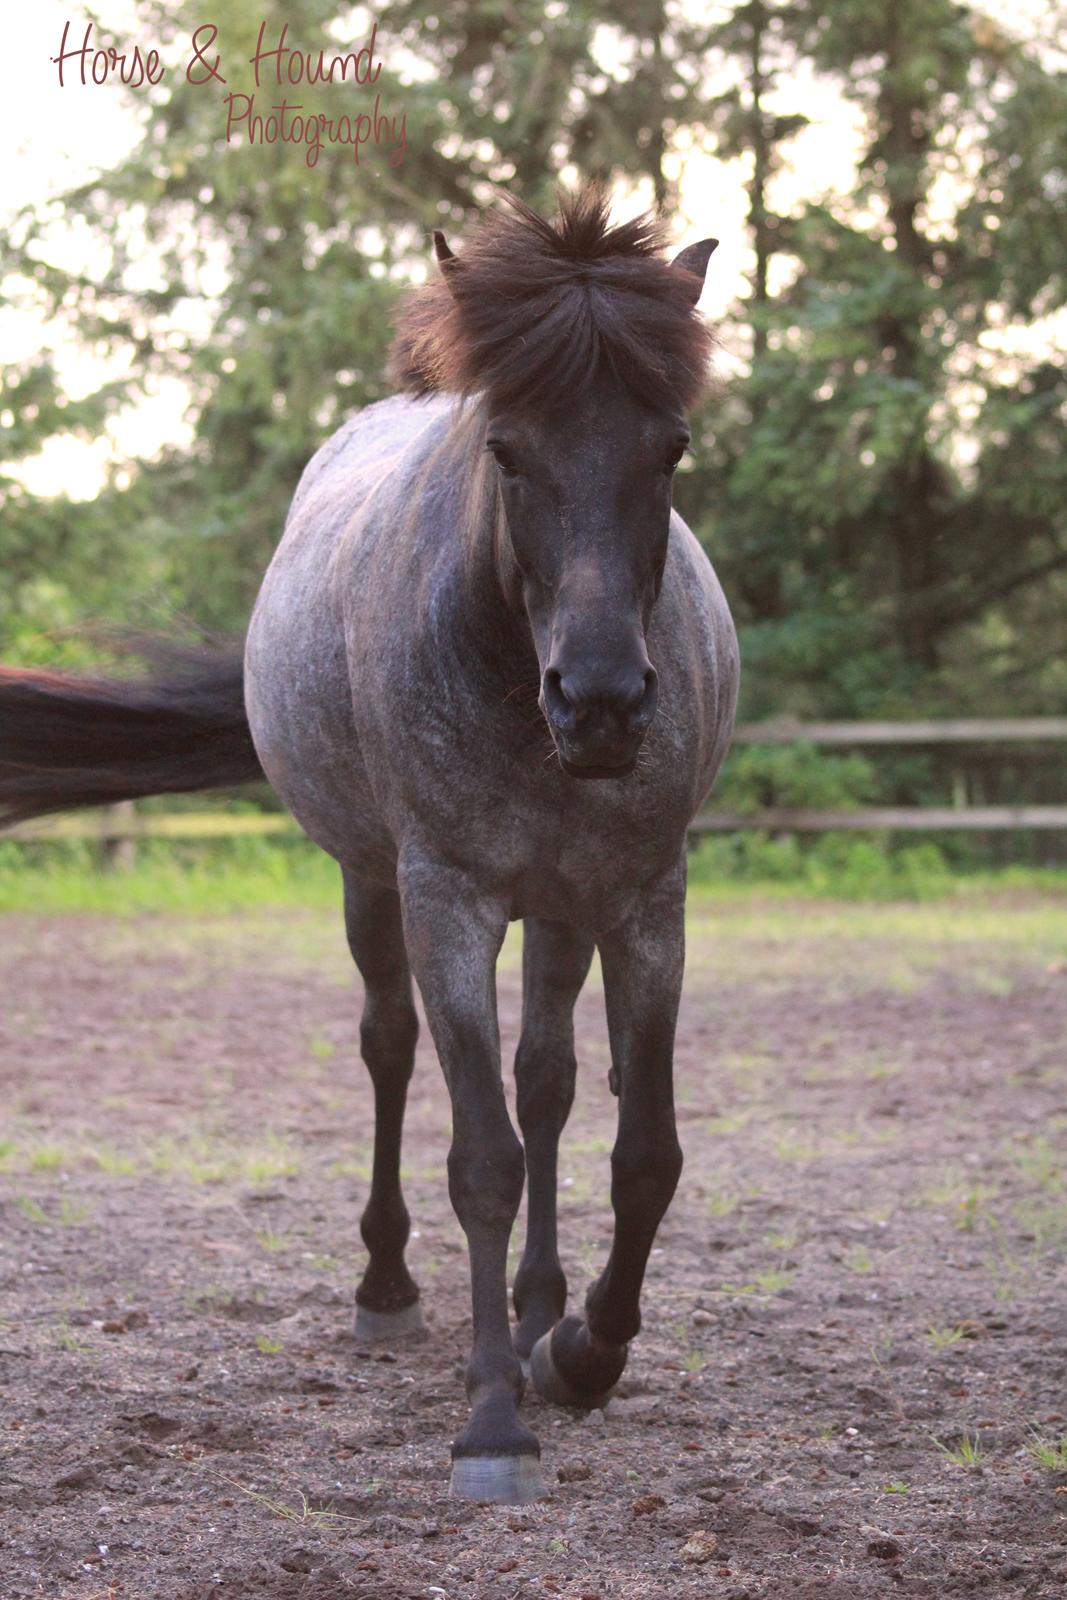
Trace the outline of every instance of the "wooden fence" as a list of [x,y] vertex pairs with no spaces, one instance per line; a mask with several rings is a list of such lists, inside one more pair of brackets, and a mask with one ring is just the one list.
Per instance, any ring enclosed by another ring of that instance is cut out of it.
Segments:
[[[694,819],[693,833],[759,830],[778,833],[841,830],[1067,830],[1067,805],[968,805],[961,794],[952,806],[897,806],[823,810],[815,809],[763,808],[744,813],[711,808]],[[959,719],[942,721],[801,723],[781,721],[742,725],[735,731],[734,744],[782,744],[802,742],[819,746],[960,745],[1017,744],[1067,740],[1067,717],[1030,717],[1009,719]],[[81,816],[52,817],[19,826],[3,837],[26,841],[91,840],[108,847],[147,838],[198,839],[279,835],[296,832],[297,824],[285,814],[204,812],[139,813],[126,803]]]

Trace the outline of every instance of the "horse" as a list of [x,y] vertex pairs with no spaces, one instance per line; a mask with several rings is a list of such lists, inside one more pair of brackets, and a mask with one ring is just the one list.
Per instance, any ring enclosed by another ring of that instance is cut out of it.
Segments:
[[[715,240],[702,240],[669,259],[662,224],[648,215],[613,224],[603,192],[588,187],[562,196],[551,220],[514,199],[489,210],[458,254],[435,232],[436,276],[401,302],[391,361],[398,392],[347,420],[306,466],[254,608],[242,656],[185,657],[138,679],[89,680],[7,668],[0,676],[0,818],[7,822],[56,809],[266,777],[309,836],[341,864],[347,939],[365,987],[360,1048],[374,1087],[374,1172],[360,1230],[369,1256],[356,1292],[356,1333],[385,1341],[424,1327],[418,1289],[404,1261],[410,1222],[400,1183],[401,1130],[418,1029],[414,978],[450,1094],[453,1122],[447,1169],[450,1199],[468,1242],[472,1309],[468,1420],[451,1447],[453,1494],[517,1505],[544,1495],[537,1439],[518,1414],[527,1380],[546,1400],[583,1408],[603,1405],[627,1364],[649,1252],[682,1170],[672,1091],[672,1053],[683,970],[687,827],[715,780],[732,734],[740,664],[730,611],[705,552],[672,506],[672,476],[690,440],[685,417],[706,384],[713,334],[696,309]],[[612,1248],[580,1315],[570,1315],[557,1245],[557,1149],[576,1088],[573,1009],[597,948],[601,959],[618,1125],[611,1161]],[[515,1070],[519,1140],[505,1104],[494,971],[509,920],[523,920],[523,1010]],[[508,1311],[506,1252],[526,1181],[529,1225]]]

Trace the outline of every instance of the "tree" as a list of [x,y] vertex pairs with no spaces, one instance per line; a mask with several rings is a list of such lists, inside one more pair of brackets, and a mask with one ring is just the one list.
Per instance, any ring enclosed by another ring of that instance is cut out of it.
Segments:
[[[750,708],[855,713],[943,704],[1016,704],[1019,662],[1033,656],[1023,619],[1039,610],[1052,637],[1063,638],[1060,574],[1067,573],[1067,463],[1055,444],[1067,400],[1062,372],[1039,346],[1007,363],[990,356],[989,337],[1004,325],[1029,323],[1062,300],[1067,214],[1067,82],[1033,51],[952,0],[825,0],[817,6],[791,8],[792,34],[798,48],[863,111],[865,129],[854,193],[808,202],[777,234],[796,260],[792,283],[772,302],[758,257],[751,320],[761,329],[748,378],[737,386],[702,489],[710,519],[703,526],[742,605],[749,664],[757,678]],[[1051,679],[1029,685],[1028,708],[1057,692]],[[752,24],[761,7],[740,7],[733,22]],[[753,228],[763,200],[753,192]],[[998,643],[983,649],[983,629]]]

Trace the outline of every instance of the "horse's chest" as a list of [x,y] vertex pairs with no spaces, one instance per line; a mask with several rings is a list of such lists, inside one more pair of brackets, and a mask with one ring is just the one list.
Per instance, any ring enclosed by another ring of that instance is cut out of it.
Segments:
[[531,916],[573,923],[595,930],[615,925],[626,916],[649,879],[673,864],[684,839],[686,815],[682,804],[675,815],[650,817],[644,806],[624,803],[623,796],[608,796],[600,785],[578,785],[568,778],[558,794],[526,791],[522,785],[488,784],[475,803],[457,807],[448,830],[451,858],[461,855],[472,877],[508,900],[512,918]]

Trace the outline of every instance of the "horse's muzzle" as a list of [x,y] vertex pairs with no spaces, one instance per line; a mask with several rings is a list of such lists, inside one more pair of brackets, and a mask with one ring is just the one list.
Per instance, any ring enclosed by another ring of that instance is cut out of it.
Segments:
[[556,745],[562,767],[572,777],[593,779],[626,777],[635,769],[639,748],[655,716],[657,697],[657,674],[646,660],[640,667],[597,675],[575,672],[565,674],[552,665],[543,673],[541,704]]

